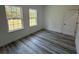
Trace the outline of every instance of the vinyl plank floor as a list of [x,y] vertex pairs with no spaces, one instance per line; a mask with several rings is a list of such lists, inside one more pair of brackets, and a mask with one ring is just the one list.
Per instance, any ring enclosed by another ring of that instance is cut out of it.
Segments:
[[0,48],[0,54],[76,54],[75,43],[74,37],[73,37],[59,33],[55,32],[48,31],[46,30],[42,30],[44,31],[40,31],[31,35],[29,35],[29,36],[24,38],[11,43]]

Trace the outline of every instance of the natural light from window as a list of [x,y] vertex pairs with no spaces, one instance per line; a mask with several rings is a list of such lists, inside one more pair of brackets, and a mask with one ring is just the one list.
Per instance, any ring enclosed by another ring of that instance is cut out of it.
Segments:
[[30,7],[29,12],[29,23],[30,27],[36,26],[37,24],[37,10],[35,9],[31,9]]
[[10,6],[5,6],[6,14],[6,15],[8,22],[8,28],[9,32],[18,30],[23,29],[22,20],[22,9],[20,7]]

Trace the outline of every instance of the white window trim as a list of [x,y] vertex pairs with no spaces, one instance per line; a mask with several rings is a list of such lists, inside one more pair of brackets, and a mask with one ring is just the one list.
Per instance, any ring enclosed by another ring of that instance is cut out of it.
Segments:
[[[13,30],[8,30],[9,33],[21,30],[25,29],[24,28],[23,18],[23,14],[22,7],[19,8],[21,8],[21,16],[22,28],[20,28]],[[6,18],[7,20],[10,19],[9,17],[8,19],[6,14]],[[14,7],[18,7],[20,6],[12,6]],[[5,7],[6,9],[6,6]],[[6,11],[6,10],[5,9],[5,11]],[[11,18],[11,19],[12,19],[13,18]],[[8,27],[9,27],[9,26],[8,25]]]
[[13,32],[23,30],[25,28],[21,28],[17,29],[8,31],[9,32]]
[[[36,19],[37,25],[32,26],[31,27],[29,22],[29,27],[32,28],[37,26],[38,24],[38,19],[37,21],[38,16],[38,12],[37,11],[37,15]],[[31,9],[38,11],[36,10],[38,9],[32,8],[28,8]],[[30,16],[29,19],[30,21]]]

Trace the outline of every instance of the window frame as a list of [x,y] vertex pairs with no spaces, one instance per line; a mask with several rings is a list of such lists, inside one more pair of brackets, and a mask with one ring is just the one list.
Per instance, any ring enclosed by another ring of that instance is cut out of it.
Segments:
[[[6,12],[6,6],[14,7],[18,8],[16,7],[19,7],[21,11],[20,10],[21,17],[18,19],[21,19],[21,22],[22,28],[15,29],[13,30],[9,30],[9,26],[8,21],[10,19],[15,19],[13,18],[8,18],[6,13],[6,17],[8,26],[8,32],[13,32],[21,30],[25,29],[24,28],[23,18],[23,14],[22,7],[18,6],[15,6],[5,5],[5,14]],[[14,18],[17,19],[19,17]]]
[[[38,19],[38,16],[36,16],[36,25],[30,26],[30,15],[29,15],[29,26],[31,28],[37,26],[38,25],[38,21],[37,20]],[[36,15],[38,15],[37,9],[34,8],[29,8],[29,11],[31,9],[31,10],[36,10]],[[30,14],[30,13],[29,13]],[[35,18],[35,17],[34,18]]]

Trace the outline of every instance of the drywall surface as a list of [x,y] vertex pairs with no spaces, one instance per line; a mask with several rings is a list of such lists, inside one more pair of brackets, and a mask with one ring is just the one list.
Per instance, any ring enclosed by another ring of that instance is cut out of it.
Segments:
[[[45,23],[44,27],[49,30],[58,32],[62,33],[62,30],[64,18],[64,13],[68,11],[67,10],[73,9],[76,10],[79,8],[79,6],[56,6],[53,5],[49,6],[45,6],[45,10],[44,8],[45,12],[44,11],[45,15],[44,18],[45,16],[44,21],[44,25]],[[78,54],[79,52],[79,24],[78,25],[77,32],[75,41],[77,52]],[[79,18],[77,19],[79,20]],[[77,22],[79,23],[79,21]]]
[[44,25],[46,29],[53,31],[60,32],[62,32],[63,23],[64,19],[64,16],[65,12],[66,12],[70,9],[78,9],[79,6],[67,6],[61,5],[63,6],[59,5],[60,6],[56,5],[53,5],[49,6],[45,6],[45,10],[44,8],[45,12],[44,11],[45,15],[44,17],[45,17],[44,21],[45,19],[45,23],[44,24],[46,25]]
[[76,44],[77,53],[79,54],[79,15],[78,17],[78,24],[76,36],[75,42]]
[[[9,33],[11,32],[8,32],[8,26],[5,12],[5,7],[4,6],[0,6],[0,46],[2,46],[16,40],[27,35],[29,35],[29,34],[34,32],[43,28],[42,24],[43,26],[43,7],[42,6],[38,6],[30,5],[31,6],[27,5],[23,5],[25,6],[20,6],[18,7],[22,7],[23,13],[23,20],[22,18],[23,21],[24,29],[17,31]],[[37,19],[38,25],[30,28],[29,25],[29,16],[28,18],[29,14],[29,11],[28,13],[29,9],[29,8],[33,8],[37,9],[38,17]]]

